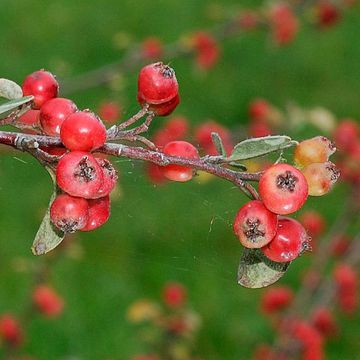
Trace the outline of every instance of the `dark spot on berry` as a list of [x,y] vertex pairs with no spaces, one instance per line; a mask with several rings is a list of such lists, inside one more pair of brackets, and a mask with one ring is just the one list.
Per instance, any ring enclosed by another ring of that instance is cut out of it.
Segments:
[[247,219],[246,222],[246,227],[247,229],[243,231],[248,240],[254,243],[259,240],[259,237],[264,237],[265,233],[263,231],[259,230],[260,220],[258,219]]
[[61,219],[57,224],[58,227],[65,233],[72,233],[78,230],[78,222],[76,221],[71,221],[67,219]]
[[88,158],[89,157],[85,156],[80,160],[78,167],[78,171],[75,172],[74,175],[77,178],[79,178],[79,181],[89,182],[94,180],[96,177],[96,172],[93,166],[89,163]]
[[325,168],[331,173],[331,177],[330,178],[332,182],[336,182],[338,179],[340,175],[340,171],[334,166],[330,165]]
[[295,189],[296,183],[298,182],[298,178],[297,177],[293,175],[291,171],[286,171],[285,173],[278,175],[278,176],[276,180],[276,184],[278,188],[285,189],[291,192],[293,192]]

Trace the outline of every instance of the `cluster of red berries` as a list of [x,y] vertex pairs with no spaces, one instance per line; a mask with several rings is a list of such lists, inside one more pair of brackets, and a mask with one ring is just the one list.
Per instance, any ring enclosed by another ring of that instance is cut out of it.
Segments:
[[33,108],[39,112],[39,122],[42,132],[50,136],[59,136],[64,146],[68,150],[61,149],[59,153],[63,154],[56,167],[56,178],[57,184],[63,193],[57,196],[50,207],[50,217],[55,226],[67,233],[78,230],[87,231],[95,229],[106,222],[110,214],[110,203],[109,194],[113,189],[117,180],[117,172],[108,160],[94,156],[90,153],[101,147],[106,141],[106,129],[101,120],[93,113],[87,110],[79,111],[76,106],[71,100],[57,97],[59,87],[54,75],[41,69],[27,76],[23,83],[23,95],[34,95]]
[[251,248],[259,248],[271,260],[277,262],[286,262],[294,260],[306,250],[310,248],[307,232],[301,223],[293,219],[282,216],[293,213],[301,208],[309,195],[318,196],[328,192],[340,174],[333,164],[328,161],[329,156],[334,153],[335,147],[328,139],[319,136],[299,143],[296,148],[294,158],[296,164],[303,167],[301,171],[293,166],[286,164],[276,164],[267,169],[263,174],[259,183],[259,191],[261,200],[253,200],[246,204],[238,211],[234,224],[234,231],[244,247]]

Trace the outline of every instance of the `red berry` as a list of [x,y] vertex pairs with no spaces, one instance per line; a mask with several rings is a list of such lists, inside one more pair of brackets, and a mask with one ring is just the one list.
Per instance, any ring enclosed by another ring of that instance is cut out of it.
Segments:
[[64,121],[68,116],[77,111],[77,107],[71,100],[64,98],[55,98],[48,101],[41,107],[40,112],[40,120],[41,126],[43,130],[47,135],[54,136],[60,136],[60,129]]
[[170,102],[172,100],[178,96],[178,84],[174,70],[161,62],[157,62],[146,66],[141,69],[138,80],[138,97],[139,101],[143,101],[150,104],[156,105]]
[[184,286],[178,283],[169,283],[164,287],[163,292],[163,300],[166,305],[172,308],[182,307],[181,306],[185,303],[187,295],[186,290]]
[[349,238],[345,235],[344,234],[340,234],[335,236],[331,243],[331,252],[332,256],[339,257],[341,257],[346,254],[350,247],[351,242]]
[[329,158],[336,150],[335,144],[325,137],[323,136],[318,136],[301,142],[296,146],[294,154],[294,160],[297,165],[303,167],[309,165],[313,163],[322,163],[328,161]]
[[325,28],[325,27],[329,27],[337,23],[339,20],[341,16],[339,9],[329,1],[325,0],[320,2],[317,6],[316,13],[318,25]]
[[306,179],[308,186],[308,191],[309,195],[314,196],[321,196],[329,192],[338,179],[340,175],[339,171],[334,164],[328,161],[323,163],[314,163],[309,165],[304,168],[302,172]]
[[318,238],[320,234],[324,232],[325,226],[325,221],[321,214],[314,210],[310,210],[312,211],[307,211],[301,214],[300,219],[299,219],[308,233],[311,237],[313,239]]
[[219,46],[217,42],[213,36],[209,33],[208,33],[202,31],[197,33],[193,37],[194,46],[196,51],[196,62],[200,68],[205,69],[209,69],[215,65],[218,61],[220,55],[220,51]]
[[266,136],[271,135],[272,132],[270,127],[269,126],[265,121],[261,120],[255,120],[251,122],[249,126],[249,133],[251,137],[262,137]]
[[100,118],[104,121],[108,123],[113,123],[121,119],[121,114],[120,107],[118,103],[109,101],[104,101],[106,102],[101,103],[99,107],[99,112]]
[[57,184],[62,190],[73,196],[88,198],[92,198],[97,195],[103,183],[103,171],[94,157],[90,153],[78,151],[74,151],[66,154],[61,158],[57,166],[56,173]]
[[164,175],[162,171],[162,167],[156,164],[149,162],[147,165],[147,174],[151,182],[157,185],[163,184],[164,183],[168,181],[168,180]]
[[337,264],[334,270],[334,278],[336,283],[338,287],[341,292],[345,292],[349,290],[356,289],[357,285],[357,274],[355,270],[349,265],[345,264]]
[[118,177],[117,172],[111,163],[107,159],[97,158],[96,159],[96,160],[103,171],[103,183],[98,192],[96,196],[96,198],[104,197],[105,196],[109,194],[114,188],[116,184]]
[[163,47],[162,43],[158,38],[154,37],[150,37],[146,39],[145,39],[142,44],[142,51],[144,58],[151,59],[158,59],[162,57],[163,51]]
[[22,343],[23,339],[23,331],[20,326],[19,322],[17,321],[13,315],[9,314],[3,314],[0,318],[0,335],[6,342],[15,347],[20,345]]
[[314,310],[311,317],[312,323],[317,330],[323,335],[327,337],[331,337],[335,335],[338,331],[336,323],[334,317],[332,313],[329,309],[322,307],[321,307]]
[[46,316],[50,318],[55,318],[61,314],[64,306],[64,301],[54,289],[46,285],[40,285],[35,288],[32,296],[34,304],[38,309],[42,313]]
[[[40,126],[40,120],[39,116],[40,112],[39,110],[34,110],[30,109],[16,120],[18,123],[37,128],[41,127]],[[25,129],[24,132],[28,134],[38,134],[38,131],[31,129]]]
[[23,124],[28,125],[35,126],[39,126],[39,119],[40,111],[38,110],[33,110],[31,109],[29,110],[17,119],[17,121]]
[[87,201],[85,199],[71,196],[66,194],[63,194],[56,197],[51,206],[50,211],[50,216],[51,220],[55,226],[61,230],[66,233],[70,233],[80,229],[84,227],[88,220],[88,213],[89,209]]
[[211,135],[212,132],[218,133],[223,142],[224,147],[227,153],[231,153],[232,149],[232,145],[231,134],[229,130],[223,126],[212,120],[210,120],[202,124],[195,129],[195,133],[194,136],[197,142],[205,151],[209,155],[218,155],[216,148],[213,143]]
[[[196,148],[191,144],[187,142],[183,141],[174,141],[165,145],[163,152],[166,155],[182,157],[193,159],[199,158],[198,152]],[[162,171],[164,176],[170,180],[184,182],[191,180],[193,176],[193,169],[183,166],[173,164],[162,167]]]
[[89,216],[87,224],[80,231],[90,231],[100,227],[109,219],[110,213],[110,199],[108,195],[98,199],[88,200],[89,212]]
[[264,204],[272,212],[283,215],[292,213],[301,208],[307,199],[308,191],[308,184],[303,174],[298,170],[292,166],[287,164],[276,164],[267,169],[262,176],[259,182],[259,191]]
[[[153,112],[158,116],[166,116],[172,113],[180,102],[180,98],[178,94],[175,97],[168,101],[164,103],[158,104],[150,104],[149,109]],[[143,106],[146,102],[146,101],[139,97],[138,98],[139,103]]]
[[309,238],[303,226],[297,221],[291,218],[284,217],[280,217],[278,221],[278,227],[277,232],[272,241],[261,249],[268,259],[277,262],[287,262],[293,260],[310,248],[309,242]]
[[40,146],[40,149],[46,152],[51,155],[56,156],[60,156],[64,155],[67,151],[66,148],[60,147],[54,147],[44,146]]
[[238,18],[238,23],[241,29],[248,30],[250,30],[255,29],[258,23],[258,16],[255,11],[249,10],[244,10],[246,11],[241,11],[241,12]]
[[80,111],[72,114],[66,118],[61,127],[60,136],[61,140],[65,146],[67,148],[71,150],[86,151],[92,151],[102,146],[106,140],[106,128],[98,117],[93,113],[89,111]]
[[153,141],[158,147],[162,147],[169,142],[182,139],[186,137],[189,127],[188,121],[185,117],[179,116],[175,116],[168,120],[164,126],[164,128],[160,129],[154,134]]
[[293,40],[296,35],[298,31],[299,26],[299,22],[290,6],[284,3],[275,4],[271,11],[270,19],[272,26],[272,34],[274,41],[280,45],[284,45],[289,43]]
[[294,295],[293,291],[289,288],[284,286],[280,286],[271,288],[265,290],[265,292],[262,297],[261,304],[261,308],[264,313],[268,314],[282,310],[288,307],[291,303],[293,299]]
[[266,121],[270,113],[271,109],[271,108],[270,104],[265,100],[260,98],[252,101],[249,105],[249,115],[252,120],[259,120]]
[[353,146],[353,145],[357,143],[360,136],[360,126],[355,120],[351,119],[343,119],[337,127],[334,132],[334,137],[336,145],[340,150],[345,151],[349,151]]
[[44,70],[39,70],[27,76],[24,81],[22,87],[24,96],[32,95],[34,96],[33,105],[33,109],[40,109],[43,104],[47,101],[57,96],[59,86],[55,78],[51,73]]
[[277,219],[277,215],[271,212],[264,206],[262,202],[258,200],[254,200],[249,202],[242,207],[241,207],[236,216],[234,223],[234,231],[242,244],[244,246],[248,248],[261,248],[270,242],[274,237],[276,233],[278,220]]

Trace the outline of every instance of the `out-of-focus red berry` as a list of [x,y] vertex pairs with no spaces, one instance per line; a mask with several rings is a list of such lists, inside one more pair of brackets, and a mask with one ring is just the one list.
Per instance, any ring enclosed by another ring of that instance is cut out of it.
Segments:
[[105,122],[111,124],[116,122],[120,120],[121,118],[121,109],[120,105],[116,102],[112,101],[103,101],[99,106],[98,112],[101,119]]
[[318,3],[316,7],[316,15],[317,23],[320,27],[325,28],[330,27],[336,24],[340,19],[341,18],[341,14],[339,8],[334,5],[334,4],[327,0],[323,0]]
[[50,318],[54,318],[59,316],[62,312],[64,307],[64,302],[60,295],[51,287],[47,285],[40,285],[34,289],[34,291],[32,295],[34,303],[38,310],[46,316]]
[[261,309],[264,313],[268,314],[283,310],[288,307],[291,303],[293,299],[294,295],[292,289],[288,287],[284,286],[277,286],[279,287],[268,288],[264,293],[262,297],[261,304]]
[[329,309],[322,307],[321,307],[314,310],[311,316],[311,321],[312,323],[319,332],[326,337],[331,337],[335,335],[338,331],[336,323],[333,314]]
[[164,303],[168,306],[172,308],[177,308],[183,306],[185,302],[187,297],[187,293],[185,288],[182,284],[176,283],[169,283],[164,287],[162,296],[163,298]]
[[163,54],[163,45],[159,38],[153,37],[149,37],[143,41],[142,45],[141,45],[144,58],[152,60],[156,60],[161,58]]
[[313,240],[314,239],[318,238],[323,232],[325,228],[325,221],[322,215],[318,212],[314,210],[310,210],[302,213],[299,219],[302,224],[307,231],[307,232]]
[[6,313],[7,314],[2,314],[0,318],[0,334],[1,338],[12,346],[16,347],[21,345],[23,341],[23,331],[18,321],[12,314]]
[[334,140],[336,145],[339,150],[344,151],[349,151],[354,145],[358,140],[360,136],[360,126],[355,120],[351,119],[343,119],[339,124],[335,130],[333,136],[334,134]]
[[193,42],[196,53],[196,61],[199,67],[206,70],[212,68],[218,61],[220,54],[220,49],[218,44],[214,37],[210,34],[206,32],[202,31],[193,35]]
[[211,155],[217,155],[217,150],[213,143],[211,135],[212,132],[218,133],[223,142],[224,147],[226,152],[229,154],[231,153],[233,147],[232,145],[231,134],[229,130],[223,126],[212,120],[210,120],[204,123],[203,123],[195,129],[194,137],[197,143],[205,150],[206,154]]
[[299,26],[299,22],[292,9],[289,5],[283,2],[279,2],[272,7],[270,14],[270,19],[272,30],[272,36],[275,42],[280,45],[285,45],[291,43],[295,37],[298,31]]

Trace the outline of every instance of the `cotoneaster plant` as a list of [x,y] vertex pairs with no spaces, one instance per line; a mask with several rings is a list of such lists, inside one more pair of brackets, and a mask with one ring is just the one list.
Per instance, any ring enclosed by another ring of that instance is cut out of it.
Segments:
[[[179,119],[157,134],[155,144],[145,136],[155,116],[164,116],[172,112],[179,103],[179,86],[174,70],[160,61],[143,67],[139,73],[137,98],[141,108],[138,113],[126,120],[107,129],[100,118],[89,110],[79,110],[71,99],[57,98],[59,86],[52,73],[42,70],[29,75],[25,80],[22,88],[10,80],[2,79],[0,91],[10,100],[0,105],[0,125],[11,125],[18,129],[31,130],[33,134],[0,131],[0,143],[31,153],[49,171],[55,185],[48,211],[35,238],[32,248],[33,254],[42,255],[54,249],[69,232],[93,230],[105,224],[110,216],[111,205],[109,195],[114,188],[118,179],[117,172],[109,160],[98,157],[102,154],[147,161],[158,167],[163,178],[173,181],[184,182],[190,181],[199,170],[230,181],[250,198],[250,202],[241,206],[234,220],[234,233],[245,248],[239,265],[238,282],[244,286],[254,288],[270,285],[282,276],[291,262],[310,248],[310,239],[303,226],[294,219],[282,216],[292,214],[301,208],[307,200],[308,195],[319,196],[329,191],[339,176],[339,172],[329,158],[335,151],[335,146],[326,138],[319,136],[299,143],[284,135],[277,135],[245,139],[234,146],[230,132],[217,123],[209,122],[197,130],[195,136],[201,148],[181,139],[189,130],[186,121]],[[295,146],[294,164],[281,162],[282,157],[264,171],[248,172],[244,161],[283,151]],[[255,112],[267,113],[263,106]],[[31,113],[31,120],[23,120]],[[253,185],[258,182],[258,189]]]

